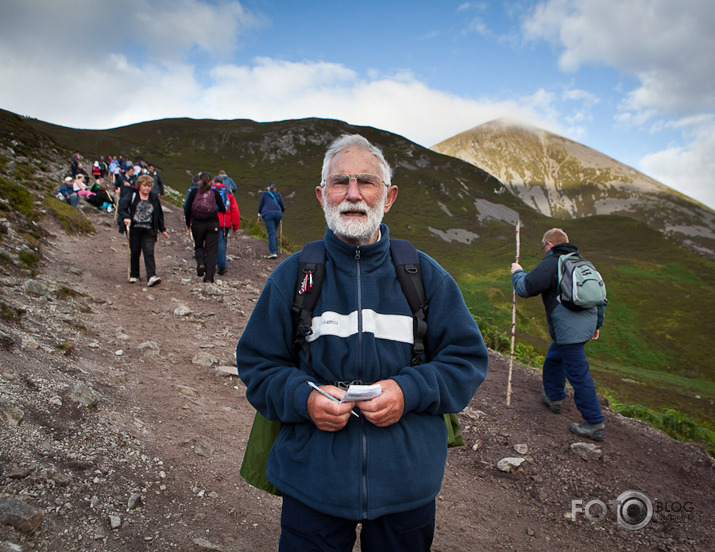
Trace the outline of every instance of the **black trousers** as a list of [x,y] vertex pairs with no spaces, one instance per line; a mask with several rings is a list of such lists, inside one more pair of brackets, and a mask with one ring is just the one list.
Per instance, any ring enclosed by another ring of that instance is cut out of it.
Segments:
[[140,255],[143,255],[147,280],[156,274],[154,250],[156,239],[156,234],[150,229],[138,228],[130,227],[130,276],[140,278]]
[[218,216],[214,219],[202,220],[192,219],[191,224],[191,229],[195,247],[194,249],[197,266],[205,266],[205,275],[204,279],[207,281],[213,281],[216,270],[218,248],[219,242],[219,227]]
[[362,524],[360,535],[361,551],[366,552],[429,552],[433,539],[435,527],[435,504],[434,500],[426,505],[409,511],[386,515],[376,519],[359,521],[340,518],[321,513],[286,495],[283,495],[281,525],[282,531],[279,544],[279,552],[352,552],[356,537],[356,531],[358,523]]

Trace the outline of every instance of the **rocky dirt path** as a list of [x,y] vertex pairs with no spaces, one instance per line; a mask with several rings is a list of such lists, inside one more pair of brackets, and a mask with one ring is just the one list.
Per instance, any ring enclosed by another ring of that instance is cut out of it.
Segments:
[[[42,224],[54,235],[43,249],[45,258],[36,277],[5,273],[0,288],[0,300],[10,309],[23,309],[25,314],[4,317],[0,343],[0,502],[0,550],[77,551],[221,550],[225,552],[277,550],[281,500],[249,487],[238,474],[254,411],[246,401],[243,385],[235,376],[234,348],[263,284],[276,263],[262,258],[267,245],[238,233],[229,240],[229,272],[214,285],[203,284],[193,270],[190,243],[177,208],[168,205],[166,215],[170,236],[156,245],[157,267],[163,283],[156,287],[126,283],[126,245],[109,216],[87,207],[97,233],[89,236],[66,236],[48,219]],[[507,362],[493,354],[489,377],[460,418],[468,446],[450,451],[444,486],[439,498],[435,551],[494,550],[708,550],[715,516],[713,462],[696,447],[678,443],[639,423],[607,412],[607,440],[590,449],[568,432],[568,423],[579,418],[570,400],[558,417],[539,404],[540,382],[537,374],[516,368],[512,408],[504,407]],[[614,519],[611,502],[629,490],[645,493],[656,507],[680,508],[680,512],[656,512],[648,526],[633,532]],[[571,507],[579,499],[594,519],[600,516],[599,501],[608,507],[607,519],[593,521]],[[512,471],[499,471],[497,463],[508,456],[522,460]],[[96,393],[92,409],[82,405],[88,388]],[[20,504],[28,508],[13,518],[7,510]],[[37,528],[26,534],[17,518]]]

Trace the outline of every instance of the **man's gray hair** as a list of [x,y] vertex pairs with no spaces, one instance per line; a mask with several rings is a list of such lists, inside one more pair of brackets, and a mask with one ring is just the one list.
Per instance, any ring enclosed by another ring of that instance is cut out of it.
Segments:
[[344,134],[333,141],[326,152],[322,168],[321,181],[321,186],[324,186],[330,169],[330,165],[335,156],[341,152],[349,148],[360,149],[367,151],[376,157],[381,167],[381,172],[380,176],[387,186],[391,185],[392,170],[385,158],[380,148],[373,145],[367,139],[360,135],[356,134],[350,135]]

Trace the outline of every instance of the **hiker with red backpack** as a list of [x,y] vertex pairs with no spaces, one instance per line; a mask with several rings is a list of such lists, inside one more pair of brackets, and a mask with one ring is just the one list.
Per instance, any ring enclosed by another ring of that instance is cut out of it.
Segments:
[[[324,159],[321,183],[315,190],[328,226],[323,240],[325,260],[300,270],[300,252],[283,261],[269,277],[235,350],[239,374],[246,385],[246,398],[267,420],[280,422],[279,433],[270,450],[264,475],[283,495],[279,550],[353,550],[357,524],[362,524],[360,539],[363,550],[399,552],[430,551],[435,528],[435,499],[440,490],[447,456],[448,434],[443,415],[463,410],[487,374],[488,349],[454,279],[434,260],[415,249],[429,311],[425,329],[421,359],[414,362],[415,318],[391,257],[390,231],[381,221],[397,198],[397,187],[391,184],[391,170],[381,151],[360,135],[343,135],[330,145]],[[307,343],[307,350],[296,347],[295,293],[310,294],[317,271],[322,271],[322,289],[307,323],[298,326]],[[341,401],[357,381],[375,394]]]
[[227,262],[226,258],[227,242],[230,231],[233,227],[234,234],[237,232],[240,224],[240,214],[236,200],[231,191],[223,182],[223,178],[220,174],[213,179],[213,188],[219,191],[226,208],[225,213],[218,213],[219,223],[219,241],[217,255],[217,273],[221,275],[225,274],[227,270]]
[[216,269],[220,227],[218,214],[227,212],[225,205],[218,190],[212,188],[212,175],[206,171],[199,174],[199,184],[197,188],[190,191],[184,205],[184,212],[187,229],[191,231],[194,242],[194,249],[197,266],[196,270],[199,277],[203,277],[204,282],[213,283]]

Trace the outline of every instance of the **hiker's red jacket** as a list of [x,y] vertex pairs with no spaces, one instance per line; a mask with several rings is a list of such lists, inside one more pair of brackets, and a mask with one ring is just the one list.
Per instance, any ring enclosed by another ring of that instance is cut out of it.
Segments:
[[[231,227],[234,231],[238,230],[240,223],[240,214],[235,197],[229,192],[227,195],[227,199],[226,212],[224,213],[218,212],[219,221],[220,227]],[[224,189],[229,190],[222,184],[216,183],[212,186],[217,189]]]

